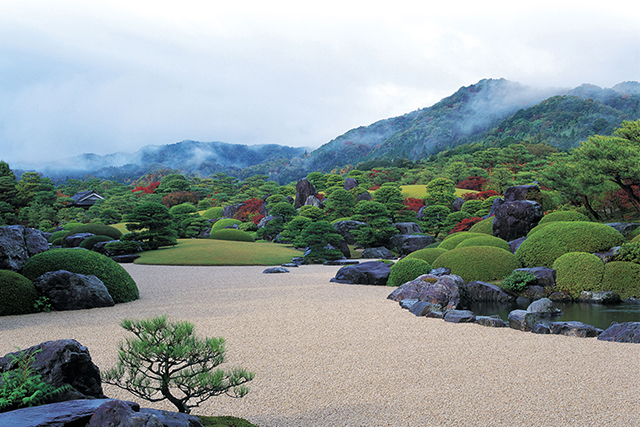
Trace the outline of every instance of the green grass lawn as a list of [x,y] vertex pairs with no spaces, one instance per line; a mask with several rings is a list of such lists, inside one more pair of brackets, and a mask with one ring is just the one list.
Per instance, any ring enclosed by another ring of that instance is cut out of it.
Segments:
[[[426,185],[405,185],[401,186],[402,194],[404,198],[410,197],[422,199],[425,195],[426,191]],[[478,191],[473,190],[461,189],[455,188],[455,196],[460,197],[466,193],[477,193]]]
[[266,242],[242,242],[207,239],[178,239],[178,245],[141,253],[141,257],[136,260],[135,264],[162,265],[201,265],[205,266],[274,265],[290,262],[293,257],[302,256],[302,252],[285,245]]
[[126,224],[124,223],[118,223],[116,224],[111,224],[110,226],[115,228],[119,230],[122,234],[125,234],[129,232],[126,228]]

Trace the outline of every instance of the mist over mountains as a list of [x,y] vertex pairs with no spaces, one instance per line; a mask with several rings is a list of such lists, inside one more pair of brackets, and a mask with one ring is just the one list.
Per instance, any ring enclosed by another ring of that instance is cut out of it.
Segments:
[[133,154],[117,153],[104,156],[85,154],[71,158],[60,165],[51,165],[37,170],[53,178],[93,176],[121,180],[132,180],[145,174],[162,169],[172,169],[183,173],[205,176],[220,172],[243,178],[256,174],[264,174],[281,183],[293,181],[313,171],[329,172],[334,169],[373,159],[407,159],[416,161],[463,144],[480,143],[489,146],[518,141],[545,142],[562,149],[569,149],[593,134],[610,135],[623,120],[640,120],[640,82],[624,82],[607,89],[586,83],[574,89],[536,89],[503,79],[485,79],[473,85],[463,87],[450,96],[429,107],[353,129],[316,149],[289,147],[274,144],[249,146],[219,142],[184,141],[167,145],[145,147]]

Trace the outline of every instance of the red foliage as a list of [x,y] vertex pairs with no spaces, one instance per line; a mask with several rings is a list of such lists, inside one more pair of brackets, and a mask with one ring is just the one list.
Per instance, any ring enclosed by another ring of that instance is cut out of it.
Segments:
[[325,195],[323,194],[316,194],[315,197],[320,201],[322,201],[325,197]]
[[257,215],[252,218],[252,222],[256,225],[258,225],[261,220],[266,216],[264,215]]
[[485,178],[477,176],[469,176],[464,180],[458,183],[457,187],[461,189],[467,189],[471,190],[480,191],[487,180]]
[[184,203],[191,203],[195,205],[198,203],[199,199],[197,193],[185,191],[176,191],[167,194],[162,197],[161,203],[168,208]]
[[147,186],[138,185],[131,191],[135,193],[140,191],[145,194],[153,194],[157,188],[160,184],[160,182],[153,182]]
[[476,193],[465,193],[461,196],[466,200],[485,200],[490,197],[499,195],[499,193],[493,190],[485,190],[487,191],[483,191]]
[[247,221],[258,215],[263,204],[263,200],[258,198],[253,198],[244,202],[243,206],[240,207],[237,212],[234,216],[234,218],[243,222]]
[[475,224],[481,221],[483,219],[479,217],[473,217],[471,218],[466,218],[464,219],[460,222],[451,230],[450,234],[463,231],[467,231]]
[[411,210],[417,213],[420,209],[421,208],[425,205],[422,199],[412,198],[414,197],[408,197],[403,200],[403,205],[405,205],[408,210]]

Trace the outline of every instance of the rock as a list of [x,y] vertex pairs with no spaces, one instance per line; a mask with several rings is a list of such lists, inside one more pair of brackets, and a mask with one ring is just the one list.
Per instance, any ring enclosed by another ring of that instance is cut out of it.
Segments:
[[347,192],[348,191],[354,188],[358,187],[358,183],[354,178],[346,177],[344,183],[344,188]]
[[282,264],[281,267],[290,268],[295,268],[299,267],[299,264],[293,263],[284,263],[286,264]]
[[546,325],[542,324],[538,324],[533,328],[531,332],[535,334],[549,334],[551,333],[550,328]]
[[535,267],[531,268],[520,268],[513,271],[521,271],[528,272],[533,275],[537,279],[531,284],[545,288],[551,288],[555,287],[556,273],[554,269],[543,267]]
[[520,295],[516,299],[516,304],[519,306],[528,306],[532,301],[531,299]]
[[106,426],[113,427],[164,427],[163,423],[154,415],[149,413],[144,414],[139,412],[139,405],[132,402],[127,402],[119,400],[111,400],[101,405],[91,417],[86,427],[102,427]]
[[471,281],[463,287],[464,291],[463,295],[465,303],[485,301],[505,303],[515,300],[515,297],[507,293],[500,287],[489,283],[478,281]]
[[439,304],[435,304],[430,302],[421,301],[417,300],[409,309],[410,312],[415,315],[420,317],[441,318],[443,317],[442,308]]
[[540,323],[540,319],[538,315],[534,313],[527,312],[526,310],[514,310],[509,313],[508,319],[509,325],[511,328],[525,332],[531,331],[536,325]]
[[222,218],[233,218],[241,207],[244,206],[244,203],[238,203],[240,204],[236,204],[225,206],[223,208]]
[[305,265],[308,263],[306,259],[303,257],[294,257],[293,259],[292,257],[291,263],[299,265]]
[[554,292],[549,295],[549,299],[554,302],[572,302],[573,300],[571,296],[561,292]]
[[472,323],[476,320],[476,316],[472,311],[468,310],[447,310],[444,315],[443,319],[447,322],[456,323]]
[[370,193],[369,192],[365,192],[360,194],[357,196],[357,201],[371,201],[372,199],[372,197]]
[[631,322],[619,323],[613,322],[603,333],[599,335],[598,340],[615,342],[636,343],[640,343],[640,322]]
[[604,262],[602,263],[607,263],[615,260],[615,258],[618,253],[620,249],[620,246],[616,246],[606,251],[597,252],[593,254],[599,258]]
[[289,273],[290,272],[287,268],[281,267],[270,267],[272,268],[268,268],[263,271],[264,274],[285,273]]
[[33,283],[39,294],[49,298],[54,309],[60,311],[71,310],[88,309],[98,307],[107,307],[114,306],[114,302],[106,287],[100,279],[92,275],[85,275],[73,273],[65,270],[48,272],[35,279]]
[[484,326],[491,327],[506,327],[507,325],[500,317],[499,315],[494,315],[490,316],[476,316],[476,319],[474,323]]
[[549,327],[552,334],[557,334],[569,336],[582,337],[597,337],[602,331],[593,327],[595,326],[585,324],[581,322],[575,321],[568,321],[566,322],[554,322],[550,323]]
[[354,265],[359,264],[359,260],[345,259],[342,259],[338,260],[329,260],[324,262],[323,265]]
[[304,205],[307,206],[313,206],[322,209],[324,208],[324,204],[314,195],[309,195],[305,201]]
[[580,302],[590,303],[605,304],[617,304],[621,302],[621,298],[616,292],[610,291],[591,292],[587,291],[582,291],[575,301]]
[[386,285],[390,270],[390,266],[383,262],[375,261],[366,262],[355,265],[351,265],[343,267],[337,272],[335,277],[330,280],[333,282],[348,284],[379,285]]
[[557,308],[551,300],[547,298],[542,298],[536,301],[535,301],[529,305],[526,311],[530,313],[535,313],[542,317],[548,317],[559,316],[563,314],[563,312]]
[[504,201],[507,202],[515,201],[532,200],[540,193],[540,188],[536,185],[523,185],[519,186],[515,186],[509,187],[505,190],[504,195]]
[[140,258],[140,255],[134,254],[128,254],[126,255],[122,255],[112,256],[111,259],[116,262],[119,263],[133,263],[136,259]]
[[419,210],[416,216],[416,217],[418,220],[422,220],[424,216],[424,210],[426,206],[422,206]]
[[297,209],[304,205],[309,196],[317,195],[317,191],[313,184],[310,183],[306,178],[302,178],[297,182],[296,187],[296,194],[294,207]]
[[339,234],[343,237],[347,244],[354,245],[356,242],[354,237],[351,232],[361,226],[365,226],[366,224],[365,222],[349,220],[345,221],[339,221],[333,224],[333,225],[337,232]]
[[155,416],[160,422],[162,426],[167,427],[203,427],[201,420],[197,417],[189,414],[146,408],[140,408],[140,414],[149,414]]
[[419,301],[418,299],[406,299],[399,301],[399,305],[404,309],[410,309],[413,305]]
[[232,225],[228,225],[223,228],[225,229],[234,229],[239,230],[239,226],[236,224],[230,224]]
[[106,246],[111,243],[119,243],[119,240],[111,240],[113,241],[97,242],[92,249],[94,251],[113,258],[114,257],[124,255],[133,255],[133,253],[143,252],[143,250],[139,243],[136,249],[132,252],[128,250],[112,249],[114,248],[107,249]]
[[512,253],[515,253],[516,251],[519,247],[527,238],[526,235],[525,237],[521,237],[519,238],[508,242],[510,249]]
[[408,298],[414,298],[423,301],[438,304],[447,310],[455,310],[460,303],[460,292],[459,288],[464,285],[464,281],[458,276],[454,275],[442,276],[436,276],[428,274],[424,274],[415,279],[400,286],[391,293],[387,298],[396,301]]
[[625,238],[627,237],[640,226],[640,223],[608,223],[604,225],[607,225],[612,227],[621,233]]
[[0,269],[5,269],[15,271],[20,271],[30,256],[43,252],[49,249],[48,243],[40,231],[28,228],[21,225],[15,225],[0,227]]
[[94,234],[92,233],[76,233],[78,234],[73,234],[69,236],[64,239],[64,245],[67,247],[71,248],[75,248],[79,247],[82,242],[83,241],[88,238],[94,236]]
[[443,276],[450,275],[451,273],[451,269],[443,267],[438,267],[440,268],[432,269],[429,274],[433,275],[434,276]]
[[463,198],[458,197],[452,202],[451,207],[452,211],[456,212],[461,210],[461,208],[465,201]]
[[267,215],[269,216],[266,216],[260,220],[257,226],[257,228],[261,228],[265,227],[268,223],[269,222],[275,218],[275,216],[271,215]]
[[540,286],[536,285],[530,285],[522,292],[522,296],[531,300],[537,300],[546,297],[546,293],[544,289]]
[[341,252],[345,258],[350,259],[351,257],[351,252],[347,243],[344,239],[340,242],[340,248],[339,248]]
[[495,219],[493,223],[493,235],[507,241],[511,241],[521,237],[525,237],[530,230],[535,227],[543,216],[543,211],[541,205],[536,202],[528,200],[518,200],[514,201],[506,201],[495,208]]
[[427,235],[400,234],[392,237],[389,241],[389,245],[391,249],[395,249],[400,255],[406,255],[410,253],[426,247],[435,242],[434,237]]
[[[75,340],[68,339],[53,341],[48,341],[23,350],[28,355],[34,354],[32,365],[34,371],[42,376],[43,381],[55,387],[59,387],[65,384],[71,385],[72,389],[57,397],[58,401],[92,398],[104,398],[99,369],[92,361],[88,349]],[[15,368],[15,363],[6,355],[0,359],[0,373]],[[18,353],[9,353],[15,355]]]
[[73,400],[42,405],[14,410],[0,414],[0,425],[8,427],[50,427],[85,426],[92,416],[101,405],[112,399],[83,399],[81,400]]
[[403,222],[401,223],[393,223],[392,226],[399,230],[400,234],[416,234],[423,233],[419,225],[413,222]]
[[376,247],[374,248],[368,248],[363,251],[361,257],[365,259],[392,259],[397,257],[389,250],[385,247]]

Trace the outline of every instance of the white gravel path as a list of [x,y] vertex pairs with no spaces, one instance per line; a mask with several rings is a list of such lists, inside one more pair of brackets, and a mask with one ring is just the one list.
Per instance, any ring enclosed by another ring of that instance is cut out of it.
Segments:
[[[118,326],[122,318],[145,318],[162,314],[194,323],[199,336],[223,336],[227,341],[229,366],[243,366],[257,373],[248,396],[240,400],[218,396],[193,412],[206,415],[232,415],[247,419],[260,426],[564,426],[640,426],[640,345],[602,342],[592,339],[537,335],[508,329],[452,324],[435,319],[417,318],[386,298],[392,288],[329,283],[339,267],[303,266],[285,274],[261,274],[265,267],[175,267],[126,265],[142,292],[139,300],[109,308],[0,317],[0,355],[49,340],[73,338],[88,347],[95,363],[103,369],[115,364],[117,344],[127,333]],[[143,405],[172,410],[171,405],[150,405],[108,384],[104,392],[111,397],[136,400]]]

